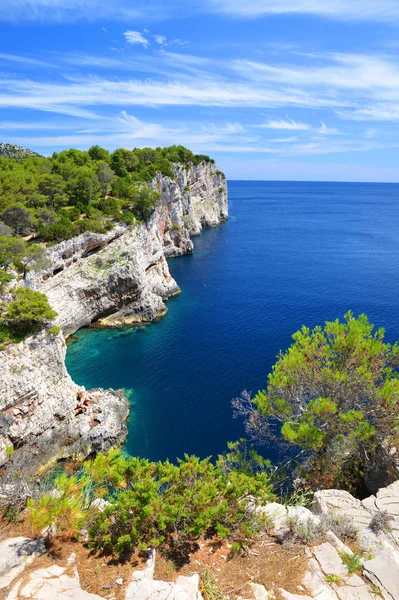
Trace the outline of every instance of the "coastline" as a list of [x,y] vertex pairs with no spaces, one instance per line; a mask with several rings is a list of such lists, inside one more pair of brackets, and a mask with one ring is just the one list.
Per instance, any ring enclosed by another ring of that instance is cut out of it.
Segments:
[[[23,479],[31,479],[35,474],[62,459],[81,459],[90,454],[122,445],[127,433],[128,400],[120,390],[87,390],[73,382],[65,366],[66,338],[84,326],[115,327],[149,323],[160,319],[167,314],[166,299],[180,293],[180,289],[170,274],[166,258],[189,254],[194,250],[190,236],[199,235],[203,228],[214,227],[228,218],[227,188],[225,179],[213,163],[203,163],[186,169],[177,165],[174,179],[158,175],[150,185],[161,192],[159,204],[149,222],[130,228],[121,224],[106,234],[87,233],[47,249],[48,266],[28,275],[28,286],[45,293],[58,315],[55,323],[61,328],[58,335],[39,334],[2,351],[0,405],[3,415],[3,425],[0,435],[0,464],[4,471],[3,484],[11,483],[13,471],[19,470]],[[13,451],[11,457],[6,449],[11,447]]]

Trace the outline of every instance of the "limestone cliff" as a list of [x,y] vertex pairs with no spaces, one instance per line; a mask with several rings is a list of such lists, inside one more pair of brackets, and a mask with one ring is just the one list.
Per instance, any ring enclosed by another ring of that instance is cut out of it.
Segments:
[[199,234],[203,227],[216,226],[228,216],[226,179],[211,162],[187,168],[180,166],[176,167],[174,180],[160,175],[152,182],[152,187],[160,192],[160,198],[156,210],[148,223],[130,227],[120,224],[104,235],[87,233],[52,247],[47,252],[47,266],[28,275],[28,285],[47,294],[51,304],[58,314],[57,322],[66,336],[95,321],[109,326],[154,321],[166,313],[165,299],[180,292],[177,284],[170,275],[166,257],[177,256],[192,252],[193,246],[190,236]]
[[65,368],[65,336],[94,322],[109,326],[155,321],[166,313],[165,299],[181,291],[170,274],[166,258],[192,252],[193,246],[190,236],[199,234],[202,228],[216,226],[228,216],[226,179],[211,162],[194,166],[176,166],[174,179],[158,175],[150,185],[161,193],[157,207],[149,222],[130,227],[121,223],[105,234],[86,233],[47,249],[43,267],[28,274],[26,285],[46,293],[51,304],[58,314],[56,321],[62,331],[57,336],[43,333],[0,352],[0,463],[8,474],[20,470],[26,475],[34,474],[43,466],[63,457],[84,457],[92,452],[121,444],[126,434],[125,422],[128,412],[128,403],[122,392],[95,390],[87,391],[73,383]]
[[[66,344],[63,336],[42,332],[41,334],[9,347],[1,353],[0,402],[0,464],[7,466],[10,473],[22,472],[26,477],[58,459],[70,457],[83,458],[95,451],[106,450],[123,442],[127,432],[125,423],[128,413],[128,402],[123,393],[110,390],[86,390],[73,382],[65,367]],[[13,456],[7,456],[10,452],[9,448],[13,449]]]

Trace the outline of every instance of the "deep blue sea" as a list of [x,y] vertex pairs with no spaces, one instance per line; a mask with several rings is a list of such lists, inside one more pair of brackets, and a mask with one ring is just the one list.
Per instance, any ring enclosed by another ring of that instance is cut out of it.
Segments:
[[194,255],[169,260],[170,269],[182,290],[182,294],[168,301],[169,312],[163,320],[145,327],[120,330],[83,329],[68,350],[67,367],[75,381],[88,387],[125,388],[131,391],[132,408],[126,449],[129,453],[156,460],[194,453],[202,457],[225,451],[226,442],[243,436],[243,424],[232,417],[231,400],[245,388],[253,392],[262,387],[279,351],[288,348],[291,334],[304,324],[311,326],[343,316],[349,308],[357,314],[365,311],[376,325],[385,327],[389,341],[399,339],[399,184],[376,184],[257,182],[229,182],[230,220],[196,238]]

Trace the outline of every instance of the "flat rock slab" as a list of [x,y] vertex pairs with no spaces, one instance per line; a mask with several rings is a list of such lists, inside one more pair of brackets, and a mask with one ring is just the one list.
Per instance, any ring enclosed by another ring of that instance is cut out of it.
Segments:
[[351,520],[356,528],[360,529],[369,525],[371,518],[370,512],[362,505],[360,501],[356,499],[348,492],[341,490],[323,490],[315,493],[312,506],[312,510],[315,514],[322,515],[340,516]]
[[348,577],[348,571],[337,551],[330,543],[326,542],[313,549],[314,555],[325,575],[334,575],[345,578]]
[[20,583],[16,584],[8,596],[6,600],[105,600],[96,594],[91,594],[81,589],[79,579],[77,572],[70,576],[66,573],[66,569],[57,565],[53,565],[45,569],[40,569],[32,573],[26,583]]
[[384,596],[395,600],[399,600],[399,554],[393,552],[388,549],[383,549],[379,554],[372,559],[365,562],[363,566],[365,575],[376,585],[383,591],[387,592],[388,596]]
[[45,549],[43,540],[32,540],[21,536],[16,538],[10,538],[0,543],[0,589],[4,589],[10,585],[23,571],[26,565],[30,564],[34,559],[44,552]]

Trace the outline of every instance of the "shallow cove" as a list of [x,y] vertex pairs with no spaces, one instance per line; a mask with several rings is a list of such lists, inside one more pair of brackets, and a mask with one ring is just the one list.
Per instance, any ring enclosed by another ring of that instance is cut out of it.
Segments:
[[[69,346],[66,365],[74,381],[87,387],[124,388],[131,390],[133,405],[126,448],[129,453],[157,460],[194,453],[202,457],[223,452],[227,442],[243,435],[242,423],[232,418],[231,399],[244,388],[254,392],[263,385],[279,351],[289,346],[291,334],[303,324],[311,326],[342,316],[350,308],[356,313],[366,312],[374,323],[387,328],[387,337],[391,342],[399,337],[399,184],[348,184],[276,182],[229,182],[230,218],[228,222],[195,238],[195,254],[168,261],[172,273],[183,292],[168,302],[169,312],[163,320],[145,327],[119,330],[84,329],[77,334],[77,341]],[[278,458],[271,449],[270,458]]]

